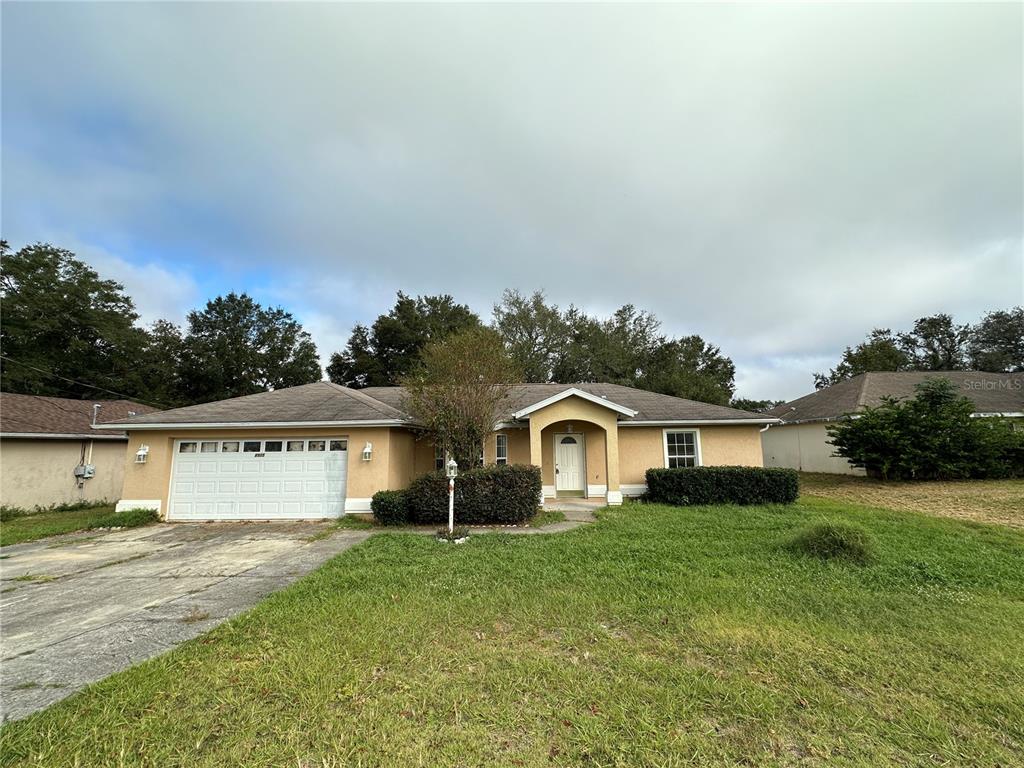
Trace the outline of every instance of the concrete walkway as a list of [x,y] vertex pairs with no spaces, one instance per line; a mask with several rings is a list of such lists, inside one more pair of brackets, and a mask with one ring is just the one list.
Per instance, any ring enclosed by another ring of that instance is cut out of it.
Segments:
[[210,629],[305,575],[333,556],[367,539],[373,532],[339,530],[317,539],[332,530],[329,522],[211,523],[161,524],[123,531],[71,534],[0,549],[0,667],[0,708],[3,720],[18,719],[46,707],[96,681],[163,652]]

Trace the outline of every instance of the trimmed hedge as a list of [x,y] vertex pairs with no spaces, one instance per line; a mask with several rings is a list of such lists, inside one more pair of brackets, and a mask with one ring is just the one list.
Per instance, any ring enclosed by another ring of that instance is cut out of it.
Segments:
[[795,502],[798,496],[798,475],[794,469],[732,466],[711,466],[673,469],[653,468],[646,470],[647,491],[646,499],[653,502],[684,506],[690,505],[735,504],[743,505],[785,503]]
[[[477,468],[460,473],[455,483],[455,521],[461,525],[486,524],[521,524],[537,512],[542,487],[540,468],[528,465],[502,465]],[[432,524],[448,523],[448,480],[444,474],[438,472],[422,476],[414,480],[405,492],[412,521],[418,524]]]
[[371,500],[371,507],[375,520],[382,525],[401,525],[408,524],[410,520],[407,492],[403,490],[383,490],[375,493]]

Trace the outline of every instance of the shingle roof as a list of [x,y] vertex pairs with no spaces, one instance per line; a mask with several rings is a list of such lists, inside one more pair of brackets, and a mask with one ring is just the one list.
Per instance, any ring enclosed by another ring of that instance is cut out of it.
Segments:
[[359,391],[328,382],[308,384],[169,410],[137,417],[122,423],[138,424],[241,423],[253,422],[274,423],[373,421],[378,422],[403,421],[409,419],[406,415],[394,408]]
[[[511,419],[513,413],[567,390],[575,388],[606,399],[636,411],[637,415],[631,419],[624,417],[623,422],[636,421],[656,421],[763,420],[769,417],[732,408],[679,398],[620,385],[604,383],[583,383],[571,384],[543,383],[514,385],[511,390],[505,419]],[[361,391],[396,408],[400,408],[405,391],[400,387],[369,387]]]
[[766,413],[789,422],[798,422],[834,419],[870,406],[878,406],[884,397],[910,398],[916,394],[916,386],[927,379],[946,378],[959,388],[960,392],[974,403],[976,413],[1024,413],[1024,373],[990,373],[967,371],[941,371],[937,372],[873,372],[865,373],[777,407]]
[[6,436],[35,435],[118,439],[126,437],[126,432],[96,432],[92,430],[93,406],[97,404],[101,406],[97,415],[97,423],[114,421],[127,418],[130,413],[144,414],[154,412],[154,408],[128,400],[81,400],[8,393],[0,393],[0,432]]
[[[325,422],[380,422],[398,424],[412,422],[411,416],[403,412],[404,389],[398,387],[373,387],[357,390],[326,382],[310,384],[139,416],[118,422],[125,425],[284,423]],[[525,384],[512,387],[504,419],[509,420],[516,411],[574,387],[636,411],[637,415],[622,421],[669,421],[750,420],[755,423],[771,417],[726,407],[698,402],[611,384],[589,383],[585,384]]]

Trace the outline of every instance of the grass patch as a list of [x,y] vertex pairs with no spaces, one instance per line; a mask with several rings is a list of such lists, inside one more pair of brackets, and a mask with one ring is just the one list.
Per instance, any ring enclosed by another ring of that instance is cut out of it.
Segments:
[[14,578],[11,581],[24,582],[37,582],[44,583],[54,581],[57,577],[51,575],[41,574],[25,574]]
[[872,560],[872,541],[862,529],[845,524],[830,522],[820,522],[812,525],[802,530],[789,542],[788,547],[794,553],[826,560],[836,560],[865,565]]
[[370,530],[378,527],[370,515],[345,515],[336,521],[335,528],[345,530]]
[[537,528],[556,523],[565,521],[566,519],[564,512],[547,508],[539,508],[537,513],[529,520],[529,526]]
[[114,512],[114,506],[102,505],[58,511],[52,510],[27,513],[20,513],[4,519],[0,527],[0,547],[39,539],[55,535],[100,528],[125,527],[134,527],[154,522],[157,518],[156,512],[151,510],[128,510],[118,513]]
[[346,515],[325,526],[317,532],[305,538],[304,541],[311,543],[329,538],[336,532],[340,530],[371,530],[378,527],[370,516],[354,516]]
[[[378,534],[246,613],[156,659],[109,678],[35,716],[0,728],[0,764],[7,766],[107,765],[138,766],[358,765],[675,766],[1020,765],[1024,749],[1024,534],[1008,529],[815,500],[786,506],[672,508],[652,504],[606,509],[597,523],[555,536],[480,535],[455,548],[412,533]],[[821,517],[863,530],[876,544],[872,564],[854,569],[792,556],[779,545]]]
[[883,481],[857,476],[810,473],[800,473],[801,494],[880,508],[923,513],[936,516],[999,524],[1024,530],[1024,479],[1000,480],[973,480],[917,482]]

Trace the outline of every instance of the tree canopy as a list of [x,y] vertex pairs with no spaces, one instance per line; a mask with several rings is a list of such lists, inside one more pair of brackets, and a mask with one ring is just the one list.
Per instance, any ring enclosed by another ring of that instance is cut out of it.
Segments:
[[1019,306],[1008,310],[1000,310],[989,312],[974,328],[968,346],[968,354],[972,369],[993,372],[1024,372],[1024,307]]
[[815,388],[823,388],[863,373],[875,371],[933,371],[974,369],[991,372],[1008,372],[1024,370],[1024,307],[989,312],[977,325],[956,324],[950,315],[942,313],[917,319],[911,330],[894,334],[891,329],[874,329],[865,341],[855,346],[846,348],[839,363],[826,374],[814,373]]
[[12,254],[7,242],[0,242],[0,342],[5,358],[0,383],[5,391],[76,398],[97,396],[101,389],[122,393],[133,362],[145,346],[145,333],[135,326],[137,315],[132,301],[118,282],[101,279],[97,273],[67,250],[42,243],[26,246]]
[[591,316],[574,306],[562,310],[546,301],[542,292],[526,297],[515,291],[506,291],[494,309],[494,327],[502,337],[510,355],[531,382],[585,382],[604,381],[717,404],[728,404],[734,390],[735,365],[718,348],[695,335],[673,338],[660,333],[660,322],[654,314],[626,304],[604,319]]
[[0,383],[4,391],[75,398],[122,396],[165,407],[202,402],[321,380],[322,373],[313,341],[289,313],[279,308],[264,308],[247,295],[234,293],[211,300],[203,310],[189,313],[187,332],[168,320],[158,320],[147,329],[138,326],[134,304],[118,282],[104,279],[69,251],[39,242],[12,253],[5,241],[0,246],[0,340],[5,358]]
[[289,313],[280,308],[264,308],[246,294],[231,293],[209,301],[203,310],[189,313],[181,370],[181,386],[188,402],[201,402],[222,399],[319,381],[322,375],[315,345],[309,335]]
[[449,295],[411,297],[399,291],[394,307],[388,313],[378,316],[371,326],[356,325],[344,350],[333,354],[327,369],[328,377],[332,382],[352,387],[391,386],[410,373],[417,364],[421,350],[429,343],[438,342],[457,332],[480,327],[480,318],[465,305],[459,304]]

